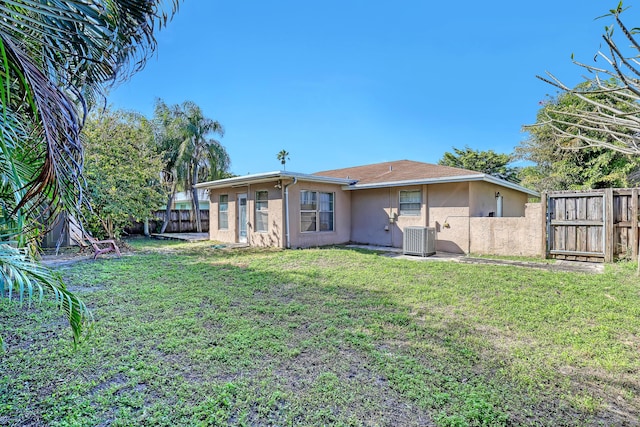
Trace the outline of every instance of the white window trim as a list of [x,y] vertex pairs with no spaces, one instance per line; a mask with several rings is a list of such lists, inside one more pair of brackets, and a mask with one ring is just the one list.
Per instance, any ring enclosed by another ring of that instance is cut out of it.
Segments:
[[[422,201],[423,195],[421,190],[417,189],[413,190],[400,190],[398,193],[398,215],[401,216],[414,217],[418,217],[422,215]],[[402,213],[401,201],[402,197],[401,196],[403,192],[415,192],[419,193],[419,202],[417,202],[420,206],[417,211],[417,213]]]
[[[335,233],[335,192],[326,191],[306,190],[301,190],[300,193],[307,192],[316,193],[316,210],[307,210],[299,209],[300,215],[299,214],[300,233],[304,234],[323,233]],[[312,212],[316,214],[315,222],[316,228],[314,231],[302,231],[302,213],[310,213]],[[321,193],[330,194],[332,195],[332,203],[333,207],[332,211],[321,211],[320,208],[320,203],[319,196]],[[328,212],[332,212],[332,230],[320,230],[320,213],[325,213]]]
[[[229,195],[227,194],[220,194],[218,198],[218,230],[229,230]],[[220,213],[223,212],[226,214],[227,221],[227,226],[224,228],[221,227],[220,222]],[[225,211],[221,211],[221,205],[220,198],[225,195],[227,199],[225,203],[226,205],[226,209]]]
[[[269,194],[267,190],[257,190],[255,193],[254,207],[255,223],[256,228],[255,233],[268,233],[268,227],[269,229],[268,223],[269,213],[268,215]],[[262,214],[266,214],[267,219],[266,222],[266,229],[262,230],[258,230],[258,213]],[[268,208],[258,210],[258,206],[259,202],[266,202]],[[267,199],[258,201],[258,193],[266,193]]]

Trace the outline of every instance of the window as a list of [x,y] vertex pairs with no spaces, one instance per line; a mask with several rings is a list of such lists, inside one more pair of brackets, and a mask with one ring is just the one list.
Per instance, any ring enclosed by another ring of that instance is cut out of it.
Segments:
[[334,231],[334,194],[330,193],[309,191],[301,191],[300,198],[301,226],[301,232]]
[[268,232],[268,191],[256,191],[255,202],[255,214],[256,232]]
[[316,231],[317,213],[317,205],[316,201],[317,193],[309,191],[301,191],[300,196],[301,225],[301,232],[312,232]]
[[412,190],[410,191],[400,191],[399,210],[399,215],[410,216],[419,216],[421,209],[421,190]]
[[334,227],[334,217],[333,213],[334,195],[333,193],[319,193],[319,227],[320,231],[333,231]]
[[219,195],[218,212],[218,229],[223,230],[228,229],[228,195]]

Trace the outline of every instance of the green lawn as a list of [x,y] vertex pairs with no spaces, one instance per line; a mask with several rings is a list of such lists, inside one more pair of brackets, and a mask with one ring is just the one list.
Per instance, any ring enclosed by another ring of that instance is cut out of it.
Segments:
[[77,264],[60,269],[67,282],[92,308],[95,318],[92,334],[75,351],[63,317],[47,303],[28,309],[0,301],[0,320],[8,349],[0,358],[0,425],[93,426],[319,425],[354,426],[606,425],[637,424],[640,414],[640,282],[631,263],[608,266],[605,274],[557,273],[511,266],[477,265],[392,259],[367,251],[339,249],[222,251],[206,244],[182,244],[133,240],[134,255]]

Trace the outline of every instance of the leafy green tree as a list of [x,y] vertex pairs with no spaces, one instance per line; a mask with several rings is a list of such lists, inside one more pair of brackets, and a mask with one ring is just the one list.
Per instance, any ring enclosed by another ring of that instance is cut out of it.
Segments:
[[[581,133],[590,139],[609,140],[606,132],[595,130],[579,129],[583,121],[579,116],[579,112],[597,108],[593,104],[588,102],[572,93],[563,93],[542,103],[535,125],[524,127],[530,135],[514,150],[520,158],[536,163],[526,168],[521,173],[522,184],[540,191],[546,191],[570,189],[585,189],[615,187],[626,187],[633,183],[632,175],[640,165],[636,157],[602,147],[584,147],[577,139],[558,135],[557,128],[564,133]],[[620,109],[628,108],[624,103],[617,105],[614,99],[607,99],[610,95],[605,92],[595,92],[589,95],[589,99],[603,103],[607,103]],[[579,84],[576,90],[586,91],[593,88],[590,82]],[[618,86],[614,80],[608,83],[612,87]],[[554,117],[555,123],[550,122],[549,117]]]
[[140,221],[148,219],[163,202],[164,196],[159,178],[163,166],[161,156],[155,151],[155,143],[151,123],[139,114],[117,110],[106,109],[99,114],[94,114],[90,116],[83,131],[85,138],[85,174],[92,213],[87,216],[99,224],[103,234],[111,238],[119,238],[124,227],[133,220]]
[[512,159],[512,155],[496,153],[492,150],[484,151],[474,150],[467,146],[463,150],[452,146],[453,152],[445,152],[443,156],[437,164],[466,169],[483,173],[497,177],[509,181],[517,181],[517,177],[518,169],[508,166]]
[[169,189],[167,208],[167,214],[162,229],[162,233],[166,227],[166,221],[176,189],[191,191],[192,210],[195,215],[198,233],[202,231],[198,196],[195,185],[200,182],[222,178],[230,167],[230,159],[226,150],[219,141],[210,136],[215,135],[224,136],[224,130],[220,122],[205,117],[200,107],[193,102],[186,101],[179,105],[169,106],[159,99],[156,103],[155,114],[156,132],[159,148],[164,154],[165,167],[163,172],[165,184]]
[[[59,276],[51,273],[34,261],[37,243],[48,225],[46,221],[62,210],[77,211],[84,191],[82,179],[83,154],[80,133],[86,111],[100,94],[105,84],[127,77],[144,66],[146,60],[156,47],[154,29],[166,23],[168,17],[161,11],[161,0],[60,0],[44,2],[39,0],[13,0],[0,5],[0,102],[2,106],[0,125],[0,281],[0,297],[18,295],[19,299],[48,289],[63,306],[71,324],[75,341],[80,336],[82,324],[89,314],[84,305],[66,289]],[[174,11],[178,0],[173,0]]]
[[286,162],[291,159],[289,157],[289,152],[284,149],[277,153],[277,158],[280,162],[282,165],[284,170],[286,170]]

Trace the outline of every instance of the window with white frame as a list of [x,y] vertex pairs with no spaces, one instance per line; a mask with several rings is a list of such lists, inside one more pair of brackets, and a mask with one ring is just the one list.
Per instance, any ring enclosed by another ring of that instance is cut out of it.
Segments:
[[218,205],[218,229],[223,230],[228,230],[228,195],[220,195]]
[[329,193],[321,192],[318,193],[319,203],[319,231],[334,231],[334,193]]
[[421,212],[421,190],[401,190],[399,200],[399,215],[404,216],[419,216]]
[[313,232],[334,231],[334,193],[310,191],[304,190],[300,194],[301,232]]
[[268,191],[256,191],[255,202],[255,214],[256,232],[268,232]]

